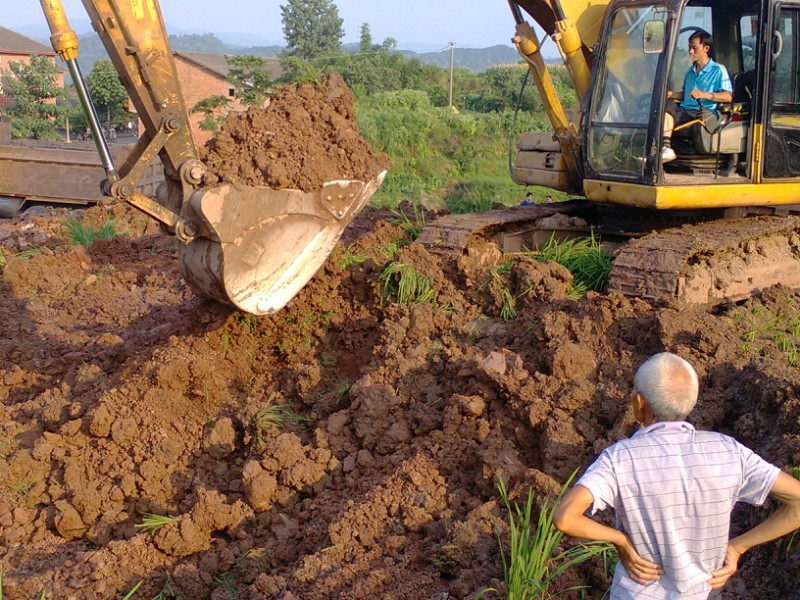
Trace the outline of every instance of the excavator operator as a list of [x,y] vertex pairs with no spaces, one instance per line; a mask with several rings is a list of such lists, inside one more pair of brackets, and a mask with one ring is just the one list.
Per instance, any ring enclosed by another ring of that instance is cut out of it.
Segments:
[[712,59],[713,39],[709,33],[703,30],[698,30],[689,38],[688,49],[692,62],[685,76],[682,93],[667,91],[667,98],[680,100],[680,103],[670,102],[667,107],[664,123],[662,149],[662,159],[664,163],[674,160],[676,156],[671,143],[671,137],[674,130],[695,121],[701,122],[707,130],[713,131],[718,121],[717,107],[719,103],[728,103],[732,101],[732,84],[726,68]]

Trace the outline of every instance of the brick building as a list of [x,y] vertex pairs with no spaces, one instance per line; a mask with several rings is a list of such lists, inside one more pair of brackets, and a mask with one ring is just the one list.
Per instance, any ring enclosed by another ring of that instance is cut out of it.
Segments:
[[[183,96],[188,110],[204,99],[213,96],[220,95],[231,99],[226,111],[238,111],[244,108],[234,96],[234,89],[228,80],[230,67],[225,56],[216,54],[184,52],[174,52],[176,68]],[[212,137],[212,133],[199,128],[198,124],[203,118],[203,114],[189,114],[192,125],[192,132],[198,145],[202,145]],[[273,80],[282,74],[278,59],[265,59],[265,68],[270,71]]]
[[[55,65],[56,55],[52,48],[31,39],[6,28],[0,27],[0,107],[5,106],[9,99],[3,94],[2,85],[3,78],[11,73],[9,66],[9,62],[19,62],[30,63],[30,55],[47,56]],[[63,69],[59,69],[58,81],[62,88],[64,84],[64,74]]]

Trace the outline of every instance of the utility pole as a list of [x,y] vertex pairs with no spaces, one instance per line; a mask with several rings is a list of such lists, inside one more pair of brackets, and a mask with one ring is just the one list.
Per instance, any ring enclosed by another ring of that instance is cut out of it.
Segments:
[[454,58],[454,54],[455,42],[449,42],[450,48],[450,60],[449,83],[449,108],[452,109],[453,107],[453,100],[452,102],[453,94],[453,80]]

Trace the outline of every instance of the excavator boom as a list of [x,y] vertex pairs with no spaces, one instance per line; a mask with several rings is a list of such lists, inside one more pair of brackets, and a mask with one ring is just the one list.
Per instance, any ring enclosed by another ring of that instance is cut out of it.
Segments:
[[[180,240],[179,256],[185,280],[196,293],[256,315],[268,314],[285,306],[323,264],[345,227],[367,202],[383,180],[385,171],[370,181],[330,181],[317,191],[275,190],[266,187],[228,185],[204,190],[200,186],[207,167],[199,160],[158,0],[81,0],[116,69],[144,127],[134,149],[120,166],[114,164],[77,63],[78,41],[67,20],[60,0],[40,0],[51,31],[53,48],[68,65],[107,175],[102,187],[106,195],[129,203],[157,220]],[[136,185],[153,158],[159,156],[164,167],[165,183],[152,199],[136,192]]]

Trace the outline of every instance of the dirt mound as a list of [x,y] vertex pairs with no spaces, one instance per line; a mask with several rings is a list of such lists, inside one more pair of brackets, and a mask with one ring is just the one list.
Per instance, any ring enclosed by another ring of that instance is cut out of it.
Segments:
[[369,144],[359,134],[354,111],[354,96],[338,73],[330,73],[317,84],[308,83],[298,86],[279,86],[271,97],[266,108],[254,107],[243,113],[230,113],[217,135],[207,143],[201,155],[208,168],[203,184],[210,186],[225,182],[282,189],[319,190],[326,181],[345,179],[368,181],[388,168],[388,156],[373,152]]
[[[169,589],[176,598],[463,598],[498,581],[501,565],[494,527],[505,518],[494,481],[502,475],[517,499],[533,488],[539,501],[607,445],[634,431],[627,405],[635,365],[655,351],[673,350],[695,363],[702,381],[702,399],[691,420],[699,427],[726,431],[783,467],[800,464],[799,372],[768,338],[751,340],[759,318],[784,319],[800,302],[800,293],[777,287],[741,306],[677,310],[621,297],[592,294],[578,301],[564,297],[566,276],[559,268],[518,259],[500,279],[484,256],[447,263],[407,240],[403,228],[368,210],[310,284],[280,314],[256,319],[193,297],[180,278],[173,240],[142,229],[137,213],[115,205],[113,215],[132,233],[83,249],[65,241],[62,211],[0,226],[6,264],[0,272],[0,358],[0,536],[4,597],[118,598],[143,581],[134,598],[149,598]],[[726,598],[790,597],[800,574],[798,549],[775,543],[752,552],[725,593]],[[436,293],[431,302],[399,305],[381,274],[390,257],[429,279]],[[590,596],[600,599],[607,584],[599,567],[586,567],[569,579],[595,586]],[[504,286],[515,294],[531,288],[508,321],[500,317]],[[735,531],[755,521],[764,512],[745,508],[735,514]],[[112,210],[102,205],[81,216],[100,223]],[[144,528],[147,513],[168,516],[159,527]]]

